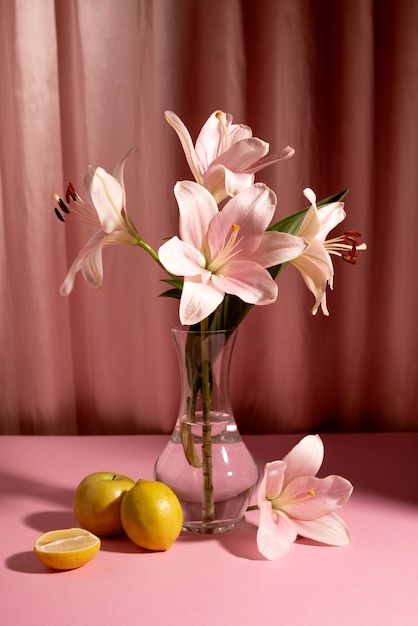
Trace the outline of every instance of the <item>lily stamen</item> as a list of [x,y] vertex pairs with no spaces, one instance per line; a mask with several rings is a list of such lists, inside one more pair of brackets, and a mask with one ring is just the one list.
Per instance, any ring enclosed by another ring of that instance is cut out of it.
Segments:
[[59,209],[65,214],[67,215],[67,219],[71,220],[76,219],[83,222],[97,226],[100,224],[97,214],[94,208],[82,200],[82,199],[77,193],[71,182],[69,182],[67,187],[65,196],[66,202],[55,192],[52,197],[57,203],[59,207],[55,209],[55,213],[60,221],[65,222],[65,220]]
[[226,151],[229,147],[229,135],[227,126],[225,113],[221,111],[218,111],[215,115],[219,122],[221,127],[222,135],[222,140],[221,144],[222,148],[222,151]]
[[65,223],[65,219],[64,218],[56,207],[54,207],[54,211],[57,217],[60,221]]
[[237,236],[240,229],[240,225],[235,223],[231,225],[231,231],[230,235],[223,248],[218,253],[210,262],[206,268],[213,273],[217,273],[222,267],[228,261],[238,254],[240,252],[236,248],[242,240],[242,236],[237,240]]
[[74,187],[70,181],[67,186],[66,195],[66,200],[68,203],[72,200],[75,201],[80,198],[76,192]]
[[[53,193],[52,198],[57,202],[59,207],[63,213],[67,214],[71,213],[67,205],[57,193]],[[54,209],[56,215],[60,221],[65,222],[65,220],[63,216],[60,212],[58,208]]]
[[358,239],[361,235],[361,233],[354,231],[348,231],[336,238],[325,241],[325,247],[329,254],[334,254],[341,257],[343,260],[352,264],[356,264],[357,260],[357,250],[366,250],[366,244],[363,243],[359,244]]

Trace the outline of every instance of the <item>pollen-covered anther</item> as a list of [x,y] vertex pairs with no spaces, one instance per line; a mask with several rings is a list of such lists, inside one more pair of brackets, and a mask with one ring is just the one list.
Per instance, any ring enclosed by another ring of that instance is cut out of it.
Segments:
[[314,489],[310,489],[307,493],[307,495],[311,497],[315,497],[316,493]]
[[232,224],[231,229],[233,233],[238,233],[240,229],[240,225],[236,224]]

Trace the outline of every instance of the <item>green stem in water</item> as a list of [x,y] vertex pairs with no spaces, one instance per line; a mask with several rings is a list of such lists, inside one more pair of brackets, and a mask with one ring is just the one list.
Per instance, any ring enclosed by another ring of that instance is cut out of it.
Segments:
[[201,368],[202,390],[203,428],[202,429],[202,449],[203,481],[202,522],[207,524],[214,521],[215,514],[214,505],[213,480],[212,444],[210,414],[211,394],[209,374],[209,369],[210,365],[208,347],[206,335],[208,330],[208,320],[206,319],[200,323],[201,339]]

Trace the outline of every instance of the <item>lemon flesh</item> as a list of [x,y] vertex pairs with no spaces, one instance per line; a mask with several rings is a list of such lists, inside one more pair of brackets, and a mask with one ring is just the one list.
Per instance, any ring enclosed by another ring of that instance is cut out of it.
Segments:
[[156,551],[165,551],[174,543],[181,531],[183,522],[183,514],[181,505],[175,493],[166,484],[156,481],[139,480],[136,484],[124,497],[121,507],[121,519],[124,530],[130,539],[140,547]]
[[33,547],[36,555],[42,563],[54,569],[61,570],[70,570],[80,567],[85,564],[93,558],[99,550],[101,544],[100,539],[85,529],[74,528],[47,532],[39,537],[35,542]]

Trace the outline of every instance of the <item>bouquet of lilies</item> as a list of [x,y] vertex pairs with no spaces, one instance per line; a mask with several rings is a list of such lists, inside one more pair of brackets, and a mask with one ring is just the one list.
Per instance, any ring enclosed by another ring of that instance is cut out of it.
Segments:
[[[185,124],[172,112],[166,111],[166,120],[177,133],[194,179],[175,183],[174,193],[179,209],[179,234],[166,241],[156,250],[140,234],[127,210],[123,177],[125,163],[132,150],[117,164],[111,174],[101,167],[91,168],[85,182],[91,199],[85,202],[70,182],[64,199],[54,193],[55,212],[59,220],[81,219],[95,225],[95,230],[72,264],[60,289],[62,296],[71,293],[78,270],[92,287],[100,288],[103,277],[102,249],[109,244],[130,244],[144,249],[167,274],[165,280],[170,288],[161,295],[179,299],[180,323],[203,333],[224,329],[236,329],[253,305],[266,305],[275,302],[278,296],[277,275],[289,263],[298,270],[314,297],[313,315],[320,309],[327,316],[326,290],[333,287],[334,272],[331,254],[355,265],[358,251],[366,249],[366,244],[359,242],[360,233],[351,231],[327,240],[328,233],[345,218],[344,191],[317,202],[314,190],[307,188],[302,192],[309,203],[307,207],[272,224],[276,206],[276,194],[263,183],[255,182],[255,174],[267,166],[293,156],[294,150],[289,145],[278,154],[269,155],[269,144],[253,135],[249,126],[233,123],[232,115],[216,110],[204,124],[194,145]],[[323,446],[319,436],[307,436],[283,460],[267,464],[258,493],[259,520],[258,547],[267,558],[277,558],[300,535],[335,545],[348,543],[348,533],[343,521],[332,512],[349,498],[352,488],[349,482],[337,476],[320,479],[315,476],[322,462]],[[198,462],[191,440],[190,430],[183,426],[182,441],[187,460],[192,465]],[[210,386],[210,370],[201,366],[195,394]],[[205,509],[211,515],[211,485],[204,491]],[[210,452],[208,439],[202,445],[204,467]],[[205,401],[210,404],[210,392]]]

